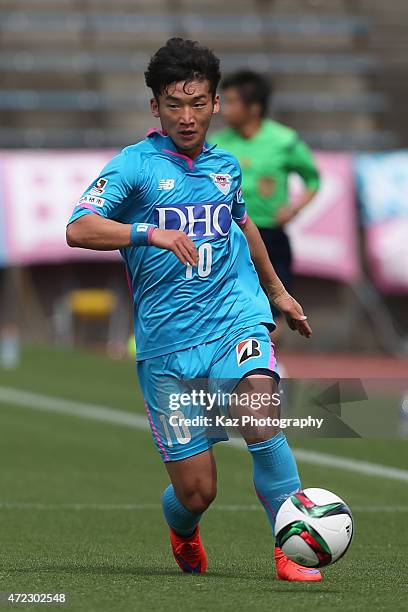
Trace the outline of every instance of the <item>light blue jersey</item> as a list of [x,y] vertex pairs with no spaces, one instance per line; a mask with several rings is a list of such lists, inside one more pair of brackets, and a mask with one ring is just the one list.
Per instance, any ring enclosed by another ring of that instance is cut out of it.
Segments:
[[245,206],[240,187],[241,171],[237,160],[229,153],[215,146],[205,146],[201,154],[193,160],[178,153],[172,140],[158,131],[152,131],[145,140],[127,147],[107,164],[99,176],[84,193],[75,207],[69,223],[87,214],[95,214],[124,223],[152,223],[163,229],[183,230],[198,248],[199,261],[197,266],[183,265],[172,252],[152,246],[128,247],[120,250],[130,277],[133,294],[137,357],[139,361],[179,351],[217,339],[232,331],[261,323],[273,324],[269,303],[260,286],[257,274],[251,260],[246,238],[238,225],[246,219]]

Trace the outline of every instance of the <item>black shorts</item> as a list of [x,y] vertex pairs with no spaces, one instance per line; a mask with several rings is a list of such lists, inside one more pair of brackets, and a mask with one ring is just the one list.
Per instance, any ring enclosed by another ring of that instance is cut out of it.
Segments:
[[[258,228],[268,253],[271,262],[278,276],[286,288],[290,293],[292,282],[292,253],[288,236],[282,228]],[[279,318],[281,315],[280,311],[271,305],[271,308],[274,318]]]

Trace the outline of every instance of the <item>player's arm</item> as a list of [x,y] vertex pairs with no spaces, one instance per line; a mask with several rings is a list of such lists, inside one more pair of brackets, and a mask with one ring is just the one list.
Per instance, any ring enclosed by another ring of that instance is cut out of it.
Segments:
[[137,228],[146,224],[127,224],[108,219],[96,214],[87,214],[77,219],[69,224],[66,231],[66,238],[69,246],[103,251],[114,250],[130,246],[154,246],[172,251],[183,264],[197,265],[197,250],[193,242],[183,232],[175,230],[166,230],[152,227],[142,232],[146,232],[146,241],[142,242]]
[[122,151],[107,164],[96,181],[88,187],[76,205],[69,221],[66,232],[66,239],[69,246],[98,250],[114,250],[131,246],[141,248],[148,246],[154,246],[172,251],[183,264],[195,265],[197,261],[197,251],[195,245],[183,232],[174,230],[163,230],[152,224],[142,223],[126,223],[133,214],[129,214],[129,207],[137,205],[137,195],[140,184],[143,180],[143,171],[137,167],[137,160],[130,161],[126,151]]
[[131,233],[132,225],[122,223],[102,217],[97,214],[87,214],[70,223],[67,228],[66,233],[67,244],[71,247],[79,247],[89,249],[107,251],[126,247],[131,245]]
[[319,172],[310,149],[303,141],[297,140],[292,146],[289,152],[288,171],[298,174],[302,178],[304,186],[301,196],[297,200],[295,204],[281,208],[277,215],[277,221],[280,225],[284,225],[296,216],[313,200],[319,189],[320,185],[320,179]]
[[258,229],[250,218],[246,216],[243,221],[239,224],[247,240],[252,260],[258,274],[260,281],[266,292],[271,303],[277,307],[285,316],[289,327],[293,330],[298,330],[301,335],[310,338],[312,331],[303,312],[301,305],[288,293],[276,273],[271,263],[265,246]]

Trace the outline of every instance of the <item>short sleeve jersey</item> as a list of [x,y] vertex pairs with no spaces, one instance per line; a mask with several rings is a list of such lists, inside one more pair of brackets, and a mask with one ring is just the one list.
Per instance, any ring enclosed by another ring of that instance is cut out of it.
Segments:
[[170,353],[219,338],[228,331],[258,323],[273,324],[269,303],[259,284],[258,276],[252,263],[246,238],[239,226],[247,217],[241,190],[241,172],[237,159],[219,147],[205,145],[201,154],[193,160],[179,153],[170,137],[153,130],[145,140],[127,147],[110,161],[80,198],[69,221],[74,222],[83,215],[94,214],[123,223],[152,223],[163,229],[182,230],[194,242],[198,250],[199,261],[197,266],[183,265],[172,252],[152,246],[130,246],[120,250],[126,265],[133,295],[137,359],[141,360]]

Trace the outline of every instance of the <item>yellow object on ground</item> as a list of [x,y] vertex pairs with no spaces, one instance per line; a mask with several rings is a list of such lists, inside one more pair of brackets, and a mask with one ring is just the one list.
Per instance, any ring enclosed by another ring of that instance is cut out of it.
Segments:
[[81,317],[97,318],[109,316],[115,308],[118,301],[112,291],[104,289],[84,289],[82,290],[76,290],[71,292],[68,299],[71,310],[74,315]]

